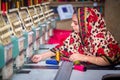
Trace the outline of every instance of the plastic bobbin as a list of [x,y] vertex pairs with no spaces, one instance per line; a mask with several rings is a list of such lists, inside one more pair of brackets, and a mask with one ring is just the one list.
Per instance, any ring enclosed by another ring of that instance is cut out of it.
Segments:
[[58,50],[56,53],[56,57],[55,57],[58,62],[60,61],[60,52]]
[[60,63],[58,61],[54,59],[49,59],[51,60],[46,60],[46,64],[50,64],[57,65]]
[[74,69],[77,70],[82,71],[86,71],[86,67],[83,65],[74,65]]
[[81,64],[79,60],[75,61],[72,63],[75,65],[80,65]]

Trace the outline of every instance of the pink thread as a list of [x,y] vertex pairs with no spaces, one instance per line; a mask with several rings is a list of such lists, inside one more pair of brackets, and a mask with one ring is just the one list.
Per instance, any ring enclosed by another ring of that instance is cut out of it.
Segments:
[[74,65],[74,69],[77,70],[82,71],[86,71],[86,67],[83,65]]

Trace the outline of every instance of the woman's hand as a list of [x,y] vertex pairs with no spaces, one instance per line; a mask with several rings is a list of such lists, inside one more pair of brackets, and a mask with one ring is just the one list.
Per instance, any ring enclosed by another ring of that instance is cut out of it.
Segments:
[[34,55],[31,60],[36,63],[42,60],[42,55],[38,54],[39,55]]
[[31,60],[34,62],[38,62],[42,60],[46,60],[44,59],[49,58],[56,55],[52,52],[50,51],[49,51],[39,54],[33,56]]
[[77,54],[72,54],[69,58],[69,60],[73,61],[73,62],[78,60],[81,61],[87,62],[86,61],[86,56],[82,54],[76,53]]

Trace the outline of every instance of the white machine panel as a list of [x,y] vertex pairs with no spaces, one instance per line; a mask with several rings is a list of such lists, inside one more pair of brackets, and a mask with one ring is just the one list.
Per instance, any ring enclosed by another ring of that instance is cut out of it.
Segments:
[[65,5],[59,5],[57,9],[60,19],[61,20],[68,19],[72,18],[73,12],[74,12],[73,7],[71,4],[67,4]]

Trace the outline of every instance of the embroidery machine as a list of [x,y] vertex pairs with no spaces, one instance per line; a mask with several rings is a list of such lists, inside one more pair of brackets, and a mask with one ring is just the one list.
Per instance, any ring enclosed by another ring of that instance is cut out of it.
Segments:
[[[47,27],[46,30],[47,28],[46,36],[46,40],[48,40],[50,36],[54,35],[53,34],[52,31],[53,33],[53,28],[55,28],[56,24],[55,25],[56,22],[54,17],[54,13],[52,8],[51,10],[49,6],[50,2],[44,2],[46,3],[42,3],[41,6],[40,6],[42,11],[43,11],[45,19],[46,25],[47,23]],[[47,36],[48,36],[48,37],[47,38]]]
[[14,46],[13,47],[13,55],[14,69],[15,71],[20,69],[24,63],[24,58],[25,56],[24,55],[26,50],[25,43],[26,39],[23,35],[23,30],[22,23],[20,19],[18,13],[17,15],[17,10],[19,9],[11,9],[6,13],[9,24],[10,22],[12,33],[13,31],[12,41]]
[[10,30],[11,28],[10,24],[6,22],[2,15],[2,13],[0,13],[0,76],[2,76],[2,79],[7,79],[12,76],[13,72],[13,57],[12,59],[13,45],[11,39],[12,33],[14,33]]
[[[68,62],[68,64],[65,62],[61,62],[63,63],[56,66],[44,64],[44,61],[42,61],[36,64],[32,64],[27,64],[29,61],[29,59],[33,54],[35,49],[36,51],[39,45],[35,47],[34,48],[34,43],[36,44],[35,40],[36,41],[37,39],[39,43],[40,40],[40,44],[44,44],[45,42],[43,41],[47,40],[47,38],[42,38],[42,35],[45,35],[47,29],[48,33],[53,28],[55,27],[55,24],[52,22],[52,17],[54,17],[55,16],[48,17],[48,14],[44,15],[44,13],[40,12],[39,13],[40,9],[38,8],[43,8],[44,4],[42,6],[38,5],[39,6],[35,5],[34,8],[36,9],[36,13],[38,10],[39,18],[40,18],[40,22],[38,21],[39,19],[36,18],[37,14],[33,15],[33,20],[35,17],[35,21],[31,20],[31,18],[29,15],[28,10],[21,8],[20,11],[16,9],[15,9],[8,11],[7,16],[7,18],[0,17],[0,58],[0,75],[2,75],[3,79],[10,79],[14,71],[14,70],[18,70],[19,73],[15,74],[17,73],[14,74],[11,80],[34,80],[38,79],[47,80],[51,79],[53,80],[57,80],[61,79],[62,80],[66,79],[68,80],[72,80],[76,79],[77,80],[82,79],[89,80],[90,78],[93,80],[95,79],[100,80],[103,75],[108,74],[115,73],[113,74],[119,73],[120,69],[119,66],[114,68],[113,70],[106,69],[104,70],[100,70],[93,68],[95,69],[92,69],[88,67],[88,70],[85,72],[81,72],[76,70],[72,70],[72,64]],[[53,47],[52,45],[45,47],[42,45],[43,46],[39,48],[44,48],[48,49]],[[40,33],[37,26],[32,26],[35,24],[33,22],[37,23],[38,22],[40,30]],[[46,28],[46,25],[50,24],[49,25],[51,26],[49,28]],[[23,69],[27,69],[26,71],[22,71]],[[46,35],[48,38],[49,38],[50,35]],[[49,23],[47,24],[46,21],[51,22]],[[66,68],[68,70],[66,74],[65,71],[66,72]],[[93,76],[94,73],[97,76]],[[33,10],[33,7],[30,7],[30,9],[32,8]],[[32,28],[34,27],[34,31]],[[43,34],[43,30],[44,32],[45,34]],[[29,65],[27,67],[26,64]],[[65,74],[66,75],[62,74],[63,73],[65,73]],[[46,20],[43,19],[46,18]],[[52,26],[50,25],[54,25],[54,26]],[[41,39],[39,40],[38,38],[39,38]],[[38,51],[41,52],[41,51],[42,50]],[[56,69],[60,68],[59,69],[59,70]],[[36,36],[40,36],[38,37]],[[22,66],[22,70],[21,68]]]
[[[39,50],[40,47],[41,49],[40,45],[46,43],[49,38],[49,37],[53,35],[52,30],[55,26],[55,22],[52,10],[49,10],[49,12],[46,6],[47,15],[44,15],[43,8],[43,7],[45,4],[43,4],[43,6],[40,5],[31,6],[27,8],[25,7],[21,7],[20,9],[14,8],[16,9],[9,9],[8,12],[6,12],[5,18],[1,17],[1,28],[0,32],[1,37],[0,46],[1,51],[0,49],[1,54],[0,55],[5,57],[1,57],[0,60],[1,64],[0,65],[0,70],[2,78],[3,79],[9,79],[12,75],[13,73],[18,71],[22,68],[25,63],[29,63],[29,61],[32,56],[35,52],[33,51]],[[46,19],[50,18],[49,19],[49,20]],[[9,71],[9,73],[6,72]]]

